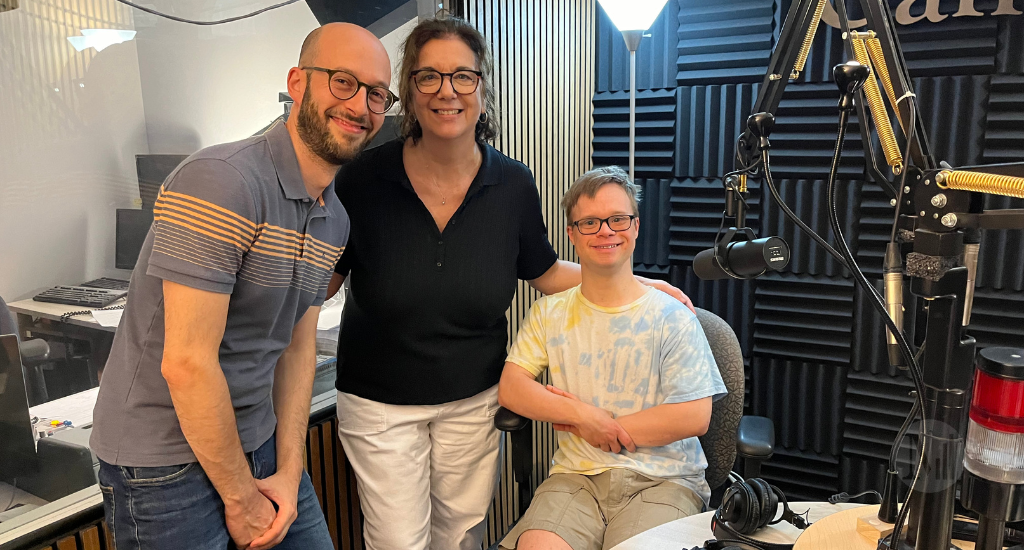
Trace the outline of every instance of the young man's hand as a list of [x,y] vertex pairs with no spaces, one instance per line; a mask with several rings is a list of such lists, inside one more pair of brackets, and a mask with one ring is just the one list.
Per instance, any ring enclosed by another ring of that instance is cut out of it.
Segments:
[[257,490],[253,490],[249,496],[241,500],[235,501],[225,501],[225,519],[228,532],[237,547],[243,549],[248,548],[252,542],[269,531],[274,523],[276,514],[273,503]]
[[553,393],[577,402],[580,419],[578,423],[571,425],[556,425],[555,428],[572,433],[583,439],[593,446],[606,452],[619,453],[623,447],[632,452],[636,451],[636,447],[630,436],[625,430],[613,417],[613,413],[582,402],[577,396],[548,384],[545,389]]
[[266,478],[255,480],[260,493],[274,503],[277,507],[277,513],[273,523],[267,531],[250,543],[248,550],[267,550],[281,543],[284,539],[291,525],[297,518],[297,502],[298,486],[300,477],[286,472],[278,472]]

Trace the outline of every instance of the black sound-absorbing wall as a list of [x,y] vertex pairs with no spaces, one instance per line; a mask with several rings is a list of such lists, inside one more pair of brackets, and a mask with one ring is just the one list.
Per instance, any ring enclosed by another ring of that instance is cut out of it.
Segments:
[[[884,343],[885,331],[879,315],[845,269],[792,224],[758,182],[752,179],[748,225],[763,236],[783,236],[793,249],[787,270],[752,281],[699,281],[691,270],[694,254],[713,245],[723,207],[722,177],[732,169],[736,138],[749,115],[791,1],[787,0],[670,0],[637,51],[636,174],[644,193],[635,265],[637,273],[668,279],[702,307],[716,312],[733,326],[744,349],[748,384],[745,410],[774,419],[778,449],[762,473],[796,499],[821,499],[842,490],[853,492],[880,486],[893,440],[912,403],[912,384],[905,373],[887,365]],[[933,155],[955,166],[1024,160],[1024,15],[995,15],[997,0],[975,0],[976,16],[954,15],[964,4],[959,0],[940,0],[938,22],[924,17],[909,25],[896,24]],[[783,199],[817,232],[834,244],[827,220],[825,186],[836,134],[838,93],[831,79],[831,67],[846,60],[838,29],[820,24],[805,70],[785,90],[771,139],[772,168]],[[981,252],[974,312],[969,330],[981,346],[1024,345],[1024,231],[985,231]],[[862,268],[880,291],[881,257],[890,234],[893,211],[888,193],[867,175],[857,119],[852,117],[838,183],[838,206],[844,237]],[[623,39],[602,10],[598,10],[594,107],[594,165],[627,164],[629,60]],[[907,327],[916,327],[921,302],[908,292],[905,298]],[[1024,208],[1024,200],[987,197],[986,208]],[[924,14],[925,0],[889,0],[893,10],[909,1],[911,18]],[[861,17],[858,2],[849,2],[853,19]]]

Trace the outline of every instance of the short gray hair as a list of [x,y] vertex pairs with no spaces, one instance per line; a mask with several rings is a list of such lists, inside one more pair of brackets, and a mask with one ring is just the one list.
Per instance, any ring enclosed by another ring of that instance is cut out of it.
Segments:
[[572,224],[572,211],[582,196],[593,198],[601,187],[608,184],[614,184],[620,186],[631,200],[633,215],[639,215],[638,204],[641,199],[641,188],[631,181],[627,173],[621,168],[617,166],[608,166],[593,169],[585,173],[572,184],[561,200],[561,206],[565,213],[567,224]]

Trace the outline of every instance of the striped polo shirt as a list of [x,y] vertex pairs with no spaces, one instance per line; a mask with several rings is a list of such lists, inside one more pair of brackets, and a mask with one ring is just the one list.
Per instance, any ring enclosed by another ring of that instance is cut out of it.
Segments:
[[91,444],[96,455],[109,464],[144,467],[172,466],[197,460],[182,433],[161,368],[164,339],[163,280],[230,296],[227,321],[218,356],[228,385],[243,450],[252,452],[272,436],[276,427],[272,393],[275,364],[289,343],[294,326],[311,307],[323,304],[330,276],[349,236],[349,219],[331,184],[320,197],[311,198],[305,188],[289,133],[281,122],[262,135],[201,150],[184,161],[164,182],[154,208],[154,220],[132,275],[127,304],[104,371],[96,407]]

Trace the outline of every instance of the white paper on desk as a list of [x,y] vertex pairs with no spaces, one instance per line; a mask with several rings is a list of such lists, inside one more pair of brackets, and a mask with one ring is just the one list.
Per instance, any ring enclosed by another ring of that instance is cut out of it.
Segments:
[[92,423],[94,409],[98,393],[98,388],[94,388],[30,408],[30,415],[53,420],[70,420],[75,428],[83,427]]
[[325,303],[320,312],[318,319],[317,330],[329,330],[340,325],[344,304],[344,299],[337,300],[333,299]]
[[123,309],[119,309],[115,310],[92,310],[92,316],[102,327],[117,327],[124,311]]

